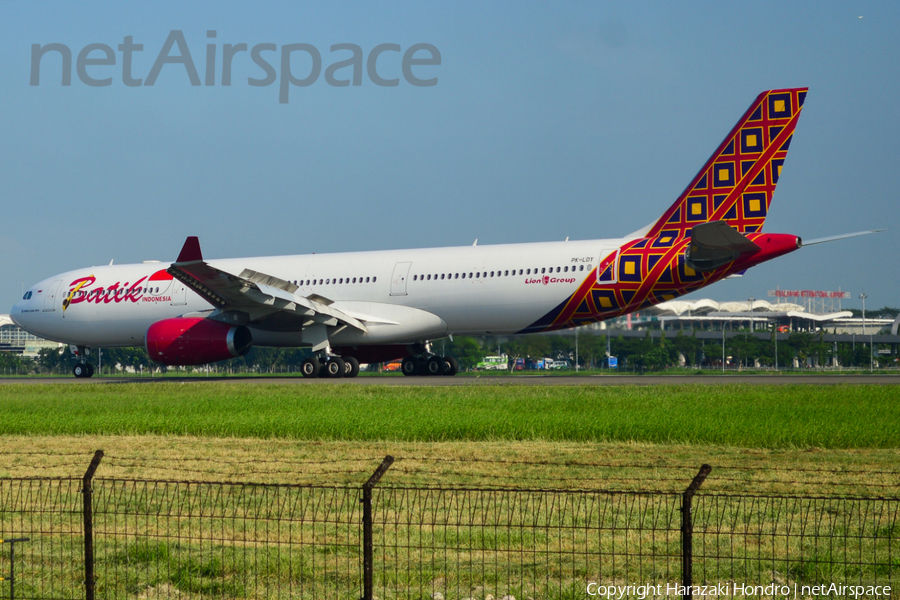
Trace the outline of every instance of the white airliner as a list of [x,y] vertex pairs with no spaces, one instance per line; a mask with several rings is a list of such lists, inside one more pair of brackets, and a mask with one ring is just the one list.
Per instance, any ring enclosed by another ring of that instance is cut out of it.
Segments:
[[433,354],[430,342],[446,336],[531,333],[567,328],[616,317],[693,291],[801,247],[797,235],[761,233],[806,93],[806,88],[767,91],[760,94],[681,195],[659,219],[635,233],[616,239],[289,256],[204,260],[197,237],[189,237],[174,264],[150,263],[83,268],[56,275],[34,285],[12,309],[11,317],[19,326],[38,336],[70,344],[82,359],[74,368],[75,377],[91,377],[94,368],[85,360],[90,347],[145,346],[152,361],[169,365],[205,364],[243,355],[253,346],[312,348],[314,355],[302,363],[303,376],[351,377],[357,375],[360,362],[379,362],[403,357],[402,369],[405,375],[453,375],[459,370],[455,359]]

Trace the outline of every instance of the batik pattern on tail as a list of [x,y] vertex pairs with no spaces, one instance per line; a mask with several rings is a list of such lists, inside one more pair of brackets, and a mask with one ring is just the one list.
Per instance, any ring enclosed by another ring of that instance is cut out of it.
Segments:
[[791,140],[808,88],[793,89],[768,91],[760,94],[744,115],[676,201],[650,229],[646,236],[651,237],[667,234],[682,238],[694,225],[704,222],[724,220],[740,233],[751,233],[762,230]]
[[760,235],[808,88],[765,91],[754,102],[673,205],[650,228],[644,237],[628,241],[616,252],[604,258],[572,295],[543,317],[519,333],[530,333],[574,327],[619,316],[684,295],[721,279],[735,270],[730,264],[707,273],[696,272],[686,264],[684,251],[690,241],[690,230],[695,225],[711,221],[724,221],[752,240]]

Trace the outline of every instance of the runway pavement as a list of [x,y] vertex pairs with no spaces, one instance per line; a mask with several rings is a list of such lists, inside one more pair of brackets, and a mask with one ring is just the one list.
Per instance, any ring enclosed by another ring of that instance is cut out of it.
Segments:
[[496,375],[441,377],[363,376],[352,379],[306,379],[299,376],[246,377],[242,376],[213,377],[95,377],[90,379],[35,377],[12,377],[0,378],[0,385],[17,384],[45,385],[50,384],[79,385],[178,383],[195,383],[216,382],[240,385],[276,384],[281,385],[377,385],[400,386],[479,386],[489,385],[514,386],[538,385],[549,386],[603,386],[626,385],[648,386],[665,385],[730,385],[743,384],[790,385],[829,385],[852,384],[900,385],[900,375],[821,374],[799,375],[745,375],[735,374],[709,375],[647,375],[639,376],[617,375],[534,375],[512,376]]

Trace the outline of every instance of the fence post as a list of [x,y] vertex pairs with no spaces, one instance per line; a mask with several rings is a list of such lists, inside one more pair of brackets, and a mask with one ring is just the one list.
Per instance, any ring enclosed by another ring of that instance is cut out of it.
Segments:
[[15,543],[27,542],[31,538],[23,537],[24,538],[0,539],[0,544],[10,544],[10,572],[9,577],[0,576],[0,582],[9,580],[10,584],[10,599],[14,600],[14,594],[15,576],[14,572],[15,568]]
[[682,525],[681,529],[682,537],[682,569],[684,592],[682,596],[684,600],[692,600],[692,536],[693,532],[692,511],[692,501],[693,497],[711,471],[712,467],[704,463],[682,496]]
[[394,457],[387,455],[362,488],[363,520],[363,595],[362,600],[373,600],[373,532],[372,509],[372,490],[394,462]]
[[83,484],[82,488],[83,498],[84,557],[85,585],[85,600],[95,600],[94,589],[95,585],[94,576],[94,567],[92,507],[92,480],[104,454],[102,450],[97,450],[94,455],[83,478]]

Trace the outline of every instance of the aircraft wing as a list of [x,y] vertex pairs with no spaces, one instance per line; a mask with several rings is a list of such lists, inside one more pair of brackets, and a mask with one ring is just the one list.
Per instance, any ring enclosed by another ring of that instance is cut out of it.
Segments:
[[366,332],[367,328],[362,320],[331,307],[328,299],[316,295],[308,297],[296,294],[299,287],[288,281],[247,269],[236,275],[214,267],[203,260],[198,237],[188,237],[176,262],[171,265],[167,272],[214,305],[223,313],[228,313],[232,321],[247,324],[251,323],[281,329],[298,331],[313,325],[337,326],[344,325]]

